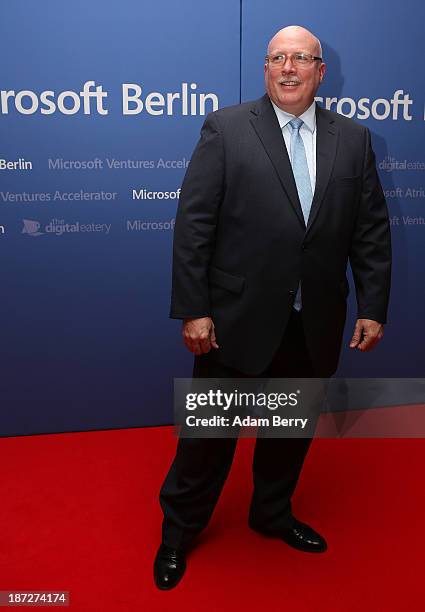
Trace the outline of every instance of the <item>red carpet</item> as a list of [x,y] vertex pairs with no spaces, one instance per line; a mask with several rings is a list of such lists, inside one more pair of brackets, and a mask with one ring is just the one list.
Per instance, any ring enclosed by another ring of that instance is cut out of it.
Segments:
[[248,529],[246,522],[251,484],[250,465],[253,440],[240,439],[234,465],[212,521],[189,558],[186,575],[175,591],[159,592],[152,582],[152,562],[160,537],[161,514],[156,495],[172,458],[176,441],[170,427],[0,439],[1,510],[0,553],[0,590],[70,590],[72,611],[162,611],[178,608],[201,611],[254,610],[281,610],[339,612],[423,610],[423,559],[425,546],[423,474],[425,470],[424,440],[314,440],[293,502],[296,515],[318,529],[328,538],[329,551],[321,556],[297,552],[280,541],[264,538]]

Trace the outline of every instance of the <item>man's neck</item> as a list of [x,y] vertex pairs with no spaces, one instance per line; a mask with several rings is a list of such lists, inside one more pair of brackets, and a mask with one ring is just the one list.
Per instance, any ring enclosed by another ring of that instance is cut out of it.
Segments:
[[288,114],[292,115],[296,117],[299,117],[309,109],[312,105],[312,104],[316,104],[315,103],[314,99],[310,104],[302,108],[297,108],[285,106],[281,106],[278,104],[275,103],[277,102],[272,101],[279,109]]

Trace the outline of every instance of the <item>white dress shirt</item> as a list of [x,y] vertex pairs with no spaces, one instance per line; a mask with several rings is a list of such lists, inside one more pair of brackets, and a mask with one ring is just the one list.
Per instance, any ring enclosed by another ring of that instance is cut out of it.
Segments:
[[[300,131],[300,135],[303,140],[313,195],[315,190],[316,176],[316,136],[317,132],[316,127],[316,105],[314,100],[310,107],[298,117],[303,121]],[[295,116],[282,110],[272,102],[273,107],[277,116],[291,164],[292,164],[290,145],[291,135],[291,130],[288,125],[289,121],[295,117]]]

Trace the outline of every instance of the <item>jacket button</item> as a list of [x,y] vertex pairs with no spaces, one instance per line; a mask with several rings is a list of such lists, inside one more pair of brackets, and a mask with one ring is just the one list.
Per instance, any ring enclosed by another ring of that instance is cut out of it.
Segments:
[[301,248],[304,252],[307,248],[308,247],[304,244],[302,244]]

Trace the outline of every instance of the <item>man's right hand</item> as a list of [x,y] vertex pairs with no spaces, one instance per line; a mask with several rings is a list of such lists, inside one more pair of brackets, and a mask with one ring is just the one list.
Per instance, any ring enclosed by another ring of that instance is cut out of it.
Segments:
[[199,355],[210,352],[211,348],[218,349],[219,347],[216,341],[214,325],[212,319],[209,317],[201,317],[203,318],[185,319],[183,323],[183,328],[182,332],[185,345],[190,351],[196,355]]

